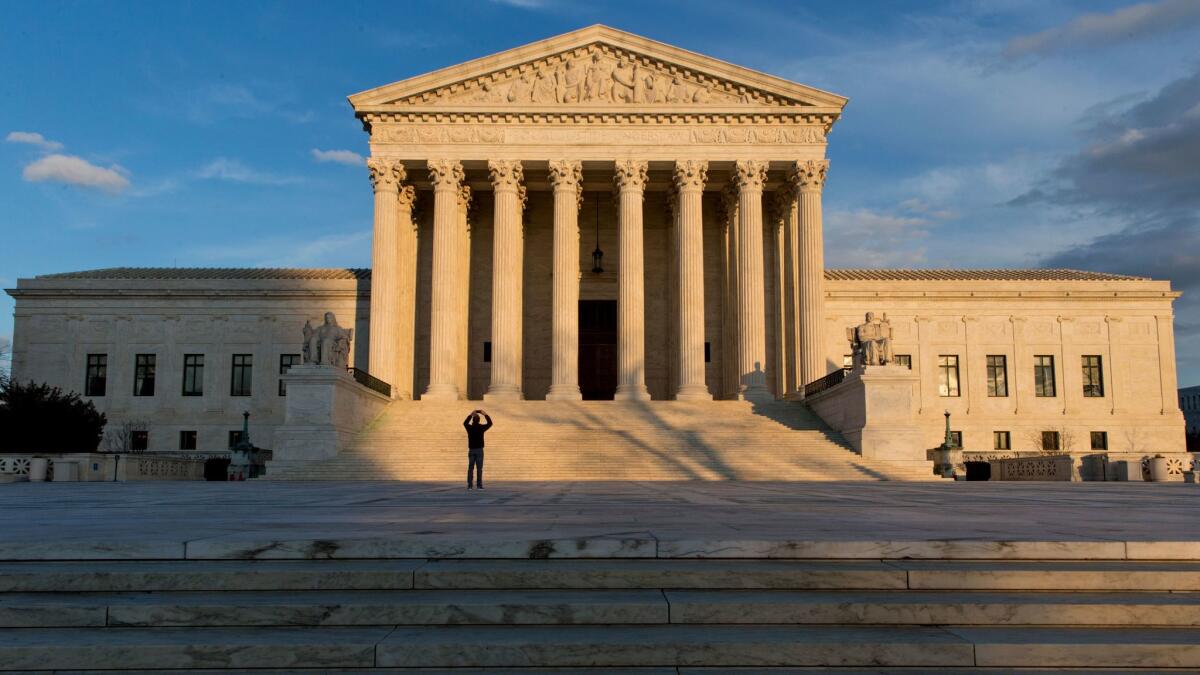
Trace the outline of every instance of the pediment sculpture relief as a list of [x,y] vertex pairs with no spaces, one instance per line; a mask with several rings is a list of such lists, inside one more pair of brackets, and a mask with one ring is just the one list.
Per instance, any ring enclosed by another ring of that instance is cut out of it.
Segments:
[[597,104],[673,104],[738,103],[761,105],[784,104],[777,97],[606,46],[594,45],[406,98],[396,103],[446,103],[479,104],[497,103],[539,105],[592,103]]

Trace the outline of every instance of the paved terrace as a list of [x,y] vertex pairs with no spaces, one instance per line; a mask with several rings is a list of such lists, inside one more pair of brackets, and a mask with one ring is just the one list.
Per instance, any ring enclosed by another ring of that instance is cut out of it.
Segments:
[[288,483],[255,481],[243,483],[23,483],[0,485],[0,560],[73,559],[157,559],[675,557],[872,558],[1200,559],[1200,486],[1183,484],[1093,483],[748,483],[744,482],[530,483],[491,484],[483,493],[455,485],[419,483]]

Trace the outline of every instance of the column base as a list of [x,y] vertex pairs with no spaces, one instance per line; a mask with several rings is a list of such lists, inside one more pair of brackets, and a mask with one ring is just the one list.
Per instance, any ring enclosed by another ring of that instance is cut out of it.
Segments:
[[453,384],[430,384],[422,395],[420,400],[433,401],[456,401],[462,398],[457,386]]
[[714,398],[704,385],[696,384],[687,384],[681,386],[676,393],[675,399],[681,401],[708,401]]
[[651,397],[644,384],[639,384],[635,385],[619,385],[614,395],[614,400],[635,401],[650,401]]
[[508,384],[502,385],[493,384],[483,396],[483,400],[523,400],[523,392],[515,385]]
[[582,396],[581,391],[578,385],[564,384],[554,384],[550,389],[546,396],[546,400],[563,401],[578,401],[582,400]]
[[751,386],[737,393],[736,398],[738,400],[754,402],[764,402],[774,400],[774,397],[766,387],[758,386]]

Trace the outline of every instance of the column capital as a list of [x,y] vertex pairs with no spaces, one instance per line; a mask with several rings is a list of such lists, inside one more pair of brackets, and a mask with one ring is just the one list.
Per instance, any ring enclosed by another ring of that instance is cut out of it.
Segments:
[[488,160],[489,176],[495,192],[506,191],[519,191],[523,182],[523,163],[519,160]]
[[676,161],[673,170],[673,179],[674,187],[680,191],[702,191],[707,181],[707,174],[708,162],[703,160],[686,160],[684,161]]
[[796,161],[788,173],[788,181],[798,190],[803,192],[812,191],[820,192],[823,188],[829,165],[829,160],[806,160]]
[[793,191],[784,189],[779,189],[773,192],[772,207],[772,219],[776,224],[780,221],[786,221],[790,214],[792,207],[795,202],[795,195]]
[[398,194],[398,200],[401,206],[411,209],[415,205],[417,193],[413,185],[403,185],[399,187]]
[[648,165],[646,161],[629,159],[615,161],[614,185],[622,192],[630,191],[637,192],[644,191],[648,176]]
[[403,164],[399,161],[376,157],[370,157],[366,161],[370,179],[375,192],[390,192],[395,193],[400,187],[400,183],[406,179],[406,172]]
[[460,208],[467,210],[471,207],[473,195],[470,187],[466,185],[461,185],[457,193],[458,204]]
[[736,222],[738,216],[739,200],[737,187],[730,181],[722,190],[720,194],[727,224],[731,225]]
[[733,176],[734,180],[739,189],[755,189],[761,191],[766,180],[768,166],[767,162],[759,160],[736,160]]
[[578,191],[582,181],[582,163],[577,160],[550,160],[549,165],[549,178],[555,191]]
[[431,160],[427,162],[430,180],[433,184],[435,191],[449,191],[456,192],[464,179],[465,175],[461,163],[456,160],[443,160]]

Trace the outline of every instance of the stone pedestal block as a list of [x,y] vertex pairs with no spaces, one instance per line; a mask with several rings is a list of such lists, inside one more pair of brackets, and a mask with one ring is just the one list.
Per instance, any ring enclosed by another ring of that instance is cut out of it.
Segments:
[[391,399],[359,384],[346,370],[327,366],[304,365],[292,367],[283,378],[286,383],[287,398],[284,424],[276,431],[272,458],[267,468],[289,466],[333,457],[346,448],[360,430],[383,411]]
[[861,367],[848,374],[843,382],[805,399],[810,408],[829,425],[841,433],[856,451],[864,457],[890,461],[927,462],[926,445],[917,422],[914,389],[919,377],[907,368],[897,365]]

